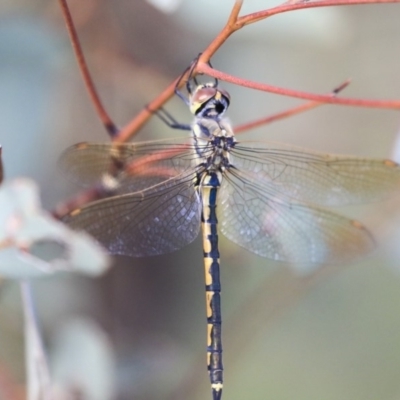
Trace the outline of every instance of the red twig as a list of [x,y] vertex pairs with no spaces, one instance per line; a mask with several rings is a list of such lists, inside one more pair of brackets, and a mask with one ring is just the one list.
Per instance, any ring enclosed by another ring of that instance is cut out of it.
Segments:
[[153,114],[150,110],[157,110],[163,106],[174,94],[175,87],[180,77],[178,77],[175,81],[170,84],[159,96],[151,102],[133,119],[125,126],[121,129],[119,133],[114,139],[115,142],[120,142],[120,143],[128,141],[152,116]]
[[[392,109],[400,109],[400,100],[371,100],[347,98],[339,98],[329,95],[321,95],[293,90],[260,83],[236,77],[211,68],[207,63],[224,42],[236,31],[247,25],[257,22],[274,15],[295,10],[321,7],[366,4],[398,3],[400,0],[330,0],[288,3],[269,9],[249,14],[239,17],[243,1],[237,0],[232,8],[228,21],[222,30],[203,52],[195,69],[195,73],[205,73],[216,78],[247,87],[272,93],[304,99],[319,103],[341,104],[353,106]],[[97,112],[101,120],[110,134],[116,142],[126,142],[149,120],[152,114],[149,110],[156,110],[163,106],[173,95],[177,80],[173,82],[154,100],[133,119],[115,136],[118,130],[104,108],[97,93],[89,72],[68,7],[66,0],[59,0],[76,57],[87,89]],[[305,105],[299,107],[297,111],[282,114],[275,118],[281,118],[317,106]]]
[[[301,113],[315,108],[322,105],[327,104],[322,102],[311,101],[289,109],[258,120],[243,124],[235,127],[234,129],[235,135],[257,127],[264,125],[292,116],[296,115]],[[330,92],[329,96],[335,96],[344,89],[350,84],[350,80],[347,80]]]
[[293,3],[289,4],[288,3],[269,9],[246,15],[237,19],[237,24],[240,28],[246,25],[260,21],[271,16],[290,11],[293,11],[301,9],[317,8],[321,7],[340,6],[358,5],[367,4],[399,3],[400,0],[323,0],[321,1],[313,1],[305,2],[307,1]]
[[204,63],[199,63],[197,67],[197,72],[206,74],[215,78],[235,84],[246,87],[262,91],[308,100],[319,102],[352,106],[391,109],[400,109],[400,100],[368,100],[352,98],[340,98],[329,95],[321,95],[293,90],[261,83],[237,77],[217,70]]
[[[320,95],[306,92],[302,92],[273,86],[238,78],[211,68],[207,63],[215,53],[230,36],[236,31],[247,25],[277,14],[293,10],[331,6],[385,3],[398,3],[400,0],[326,0],[322,1],[287,3],[277,7],[238,17],[243,1],[237,0],[234,5],[226,25],[202,53],[194,72],[197,73],[205,73],[217,78],[223,80],[244,86],[272,93],[310,100],[317,103],[325,103],[364,107],[391,109],[400,109],[400,100],[370,100],[347,98],[339,98],[329,95]],[[124,142],[130,139],[148,120],[152,114],[146,109],[140,112],[129,124],[122,128],[119,134],[114,140],[118,142]],[[177,80],[175,80],[153,101],[149,104],[149,108],[155,110],[162,106],[173,96],[175,87]],[[300,106],[299,112],[304,108],[312,106]],[[279,118],[282,118],[287,115],[283,115]]]
[[111,136],[115,136],[118,131],[118,129],[108,114],[103,105],[98,94],[91,76],[83,53],[75,27],[67,4],[66,0],[59,0],[60,5],[75,55],[87,90],[93,104],[100,119],[110,135]]

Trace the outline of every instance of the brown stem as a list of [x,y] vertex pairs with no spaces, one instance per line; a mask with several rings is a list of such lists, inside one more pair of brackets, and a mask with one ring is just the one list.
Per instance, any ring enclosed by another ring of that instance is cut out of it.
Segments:
[[165,104],[174,94],[175,87],[178,81],[179,77],[168,86],[158,97],[148,104],[146,108],[139,112],[135,118],[131,120],[128,124],[121,129],[117,136],[115,136],[114,141],[120,143],[128,141],[152,116],[154,114],[149,110],[157,110]]
[[[369,100],[346,98],[337,98],[333,96],[321,95],[310,93],[297,91],[254,82],[238,78],[213,69],[207,63],[215,53],[229,37],[231,34],[245,25],[258,21],[273,15],[292,10],[339,5],[373,4],[378,3],[395,3],[400,2],[400,0],[329,0],[310,2],[301,2],[290,4],[286,4],[267,10],[238,17],[242,4],[242,0],[237,0],[232,9],[228,21],[222,30],[203,52],[200,57],[195,69],[194,73],[205,73],[216,78],[244,86],[273,93],[309,100],[318,103],[324,103],[348,105],[353,106],[377,108],[394,109],[400,109],[400,101]],[[144,109],[127,125],[123,128],[115,139],[116,142],[124,142],[128,140],[148,121],[152,114],[148,109]],[[164,105],[174,94],[175,85],[178,80],[176,79],[154,100],[148,106],[149,109],[156,110]],[[296,113],[315,106],[299,106],[299,110],[293,112]],[[284,118],[283,114],[280,118]]]
[[[235,134],[239,134],[248,130],[280,120],[286,118],[290,117],[315,108],[322,105],[327,104],[322,102],[311,101],[278,113],[269,116],[264,118],[237,126],[234,129]],[[331,96],[335,96],[341,91],[349,85],[350,81],[351,80],[347,80],[331,91],[329,95]]]
[[91,76],[83,53],[75,27],[66,0],[59,0],[63,15],[70,38],[71,42],[84,82],[86,88],[91,100],[100,119],[111,137],[116,136],[118,129],[108,114],[103,105],[98,94]]
[[226,24],[219,34],[216,37],[207,47],[202,53],[201,57],[199,58],[199,62],[207,63],[215,53],[221,46],[231,34],[240,28],[237,23],[238,19],[238,15],[242,6],[243,1],[242,0],[236,1],[233,7],[228,20]]
[[[124,127],[121,130],[114,140],[116,142],[126,142],[151,118],[152,114],[149,110],[156,110],[163,106],[174,94],[175,87],[178,81],[181,77],[178,77],[175,81],[168,86],[155,100],[148,104],[147,108],[142,110],[133,120]],[[230,14],[227,22],[225,26],[215,39],[202,53],[199,59],[199,63],[206,63],[210,60],[212,56],[224,42],[235,30],[240,29],[237,25],[237,19],[243,3],[243,0],[236,0]],[[197,65],[193,72],[196,73]],[[182,79],[181,81],[182,85],[185,79]]]
[[237,19],[237,25],[243,26],[251,24],[280,13],[302,9],[335,6],[357,5],[364,4],[376,4],[395,3],[399,3],[400,0],[324,0],[320,1],[313,1],[305,2],[307,1],[292,3],[290,4],[286,3],[282,5],[269,9],[261,11],[246,15]]
[[197,71],[218,79],[232,83],[237,85],[271,93],[309,100],[326,103],[362,107],[390,109],[400,109],[400,100],[368,100],[352,98],[333,97],[328,95],[321,95],[293,90],[247,80],[225,73],[210,67],[208,64],[203,63],[199,63],[197,67]]

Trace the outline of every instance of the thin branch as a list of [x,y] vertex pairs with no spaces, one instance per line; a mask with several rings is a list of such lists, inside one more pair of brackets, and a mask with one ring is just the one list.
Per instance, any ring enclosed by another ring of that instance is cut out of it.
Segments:
[[[194,73],[205,73],[216,78],[244,86],[272,93],[308,100],[319,103],[324,103],[348,105],[353,106],[390,109],[400,109],[400,101],[396,100],[391,101],[375,100],[369,100],[346,98],[337,98],[329,96],[291,90],[241,79],[218,71],[211,68],[207,63],[215,53],[230,36],[233,33],[246,25],[263,19],[273,15],[292,10],[339,5],[373,4],[378,3],[398,3],[400,0],[329,0],[310,2],[302,2],[284,5],[267,10],[238,17],[242,4],[242,0],[239,0],[235,2],[226,25],[202,53],[196,66]],[[130,123],[121,129],[120,133],[113,139],[117,142],[124,142],[128,140],[151,118],[152,114],[148,109],[156,110],[161,107],[173,96],[176,83],[179,78],[172,82],[159,96],[148,105],[147,109],[143,109]],[[312,106],[300,106],[298,113],[303,109],[307,109]],[[184,79],[181,80],[183,85]]]
[[197,67],[197,71],[218,79],[238,85],[258,90],[281,95],[308,100],[327,103],[361,107],[379,108],[386,109],[392,109],[396,110],[400,109],[400,100],[368,100],[352,98],[333,97],[328,95],[321,95],[278,87],[240,78],[220,71],[210,67],[209,64],[199,63]]
[[96,89],[88,68],[78,37],[66,0],[59,0],[63,15],[70,38],[71,42],[84,82],[86,88],[91,100],[100,119],[111,137],[115,136],[118,132],[118,129],[112,120],[109,116],[102,103]]
[[229,37],[233,33],[242,27],[237,24],[238,18],[239,13],[243,2],[241,1],[236,1],[234,6],[231,11],[229,18],[226,24],[219,34],[216,37],[207,47],[202,53],[199,59],[199,62],[207,63],[216,52]]
[[286,3],[282,5],[269,9],[246,15],[242,17],[238,18],[237,23],[240,27],[254,23],[274,15],[290,11],[312,8],[335,6],[362,5],[360,4],[376,4],[399,3],[400,0],[323,0],[321,1],[299,2],[290,4]]
[[128,141],[140,128],[146,124],[149,119],[154,115],[150,110],[157,110],[163,106],[174,94],[175,87],[180,77],[179,77],[174,81],[155,99],[151,102],[133,119],[125,126],[121,129],[117,136],[113,139],[115,143],[116,142],[120,143]]
[[238,19],[238,16],[240,12],[241,8],[243,4],[243,0],[236,0],[234,5],[231,11],[231,13],[228,19],[227,26],[231,26],[233,30],[234,29],[234,25],[235,26]]
[[[156,110],[163,106],[174,94],[177,82],[182,77],[178,77],[155,99],[144,109],[129,123],[121,129],[118,135],[114,139],[115,142],[125,142],[131,138],[152,116],[152,113],[148,110]],[[227,22],[225,26],[214,41],[203,51],[199,59],[199,62],[206,63],[210,60],[212,56],[232,33],[239,28],[237,25],[237,19],[243,3],[243,0],[236,0],[233,6]],[[185,79],[182,79],[180,84],[184,84]],[[197,65],[193,72],[196,73]]]
[[[327,104],[322,102],[311,101],[289,109],[258,120],[243,124],[235,127],[234,130],[235,134],[238,134],[260,126],[268,124],[288,117],[296,115],[301,113],[315,108],[322,105]],[[333,90],[327,95],[335,96],[349,85],[350,81],[351,80],[347,80]]]
[[234,128],[235,135],[242,133],[260,126],[269,124],[276,121],[290,117],[315,108],[324,104],[319,102],[308,102],[303,104],[278,113],[272,115],[267,117],[263,118],[247,123],[239,125]]

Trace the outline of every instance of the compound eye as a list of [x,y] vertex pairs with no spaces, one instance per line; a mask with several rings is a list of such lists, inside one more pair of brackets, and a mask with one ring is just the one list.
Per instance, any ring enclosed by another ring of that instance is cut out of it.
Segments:
[[191,112],[195,115],[207,104],[207,102],[214,98],[217,92],[216,88],[203,86],[200,86],[193,94],[190,100],[190,108]]
[[229,105],[230,101],[230,94],[225,90],[220,88],[219,90],[218,88],[218,90],[225,99],[226,97],[226,99]]
[[215,96],[217,92],[216,88],[210,87],[203,87],[195,92],[193,95],[192,99],[192,103],[203,104]]

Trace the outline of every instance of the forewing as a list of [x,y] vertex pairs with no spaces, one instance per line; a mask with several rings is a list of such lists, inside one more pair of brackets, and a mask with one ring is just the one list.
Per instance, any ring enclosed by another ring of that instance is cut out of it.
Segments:
[[[79,143],[66,149],[60,157],[59,164],[63,172],[73,181],[83,186],[90,186],[103,180],[105,175],[114,176],[118,181],[125,180],[141,189],[152,185],[192,167],[196,161],[190,137],[148,142],[119,144],[115,143]],[[156,171],[161,172],[156,179]],[[159,168],[164,167],[164,172]]]
[[137,257],[163,254],[172,252],[181,248],[195,239],[199,231],[201,206],[197,194],[193,186],[193,175],[189,174],[180,178],[170,179],[149,190],[121,195],[112,197],[89,204],[65,217],[64,221],[73,228],[85,230],[95,238],[113,254],[127,255]]
[[287,197],[272,196],[261,187],[248,181],[239,172],[235,171],[223,181],[219,197],[219,211],[221,231],[232,241],[252,252],[264,257],[293,263],[314,264],[347,262],[373,249],[374,243],[372,236],[360,223],[315,206],[290,201]]
[[288,147],[284,145],[273,143],[269,144],[261,142],[243,142],[243,144],[237,144],[231,152],[231,164],[236,168],[246,174],[246,179],[269,188],[272,193],[303,202],[333,206],[379,200],[383,199],[400,188],[400,170],[399,165],[390,160],[369,159],[313,153],[305,150]]

